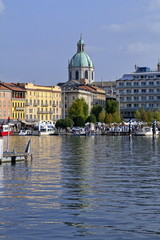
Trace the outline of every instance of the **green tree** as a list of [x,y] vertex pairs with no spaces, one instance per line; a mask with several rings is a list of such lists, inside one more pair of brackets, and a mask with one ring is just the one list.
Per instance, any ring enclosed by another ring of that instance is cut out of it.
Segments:
[[64,121],[65,128],[69,127],[72,128],[74,124],[73,120],[69,118],[65,118]]
[[106,111],[104,110],[102,110],[99,114],[98,118],[99,122],[104,122],[105,121]]
[[120,116],[120,113],[118,109],[117,111],[116,111],[112,114],[112,118],[113,122],[120,123],[122,120]]
[[134,115],[135,119],[138,121],[142,120],[141,119],[141,115],[139,111],[137,109]]
[[56,124],[55,125],[57,129],[59,128],[66,129],[68,127],[72,128],[74,124],[73,120],[69,118],[65,118],[67,119],[61,119],[57,120]]
[[89,123],[93,122],[91,123],[96,123],[96,116],[94,114],[90,114],[86,120],[85,122],[91,122]]
[[147,122],[148,120],[147,114],[146,110],[142,107],[140,110],[140,114],[141,118],[142,121]]
[[109,113],[113,114],[114,113],[117,111],[118,111],[119,107],[119,102],[115,100],[111,99],[109,100],[107,100],[106,103],[106,112]]
[[104,121],[104,122],[109,124],[113,122],[113,118],[111,113],[106,113],[106,115]]
[[91,110],[91,114],[94,114],[96,118],[96,121],[98,121],[99,114],[102,110],[102,107],[99,105],[94,105]]
[[160,112],[159,111],[155,111],[154,114],[154,118],[158,121],[160,121]]
[[77,116],[81,116],[84,119],[86,119],[88,115],[88,105],[86,101],[82,98],[81,99],[77,99],[74,101],[69,109],[69,117],[72,119]]
[[154,119],[154,112],[151,110],[150,109],[147,113],[147,122],[151,122],[152,123]]
[[84,127],[85,123],[85,122],[84,118],[80,115],[75,116],[73,118],[74,126]]
[[57,119],[55,126],[57,129],[62,128],[63,130],[64,126],[64,119],[59,119],[58,121]]

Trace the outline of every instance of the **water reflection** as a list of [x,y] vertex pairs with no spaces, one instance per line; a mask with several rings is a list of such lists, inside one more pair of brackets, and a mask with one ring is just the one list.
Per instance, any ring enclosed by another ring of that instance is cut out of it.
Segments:
[[[32,141],[33,161],[18,163],[14,166],[8,164],[0,166],[0,200],[1,198],[0,210],[4,212],[0,216],[0,224],[1,236],[7,239],[27,239],[116,239],[158,239],[159,234],[160,208],[160,165],[159,161],[160,153],[160,138],[132,137],[132,138],[117,136],[86,136],[81,137],[73,136],[51,136],[49,137],[33,137]],[[25,147],[29,137],[11,137],[10,147],[20,151]]]

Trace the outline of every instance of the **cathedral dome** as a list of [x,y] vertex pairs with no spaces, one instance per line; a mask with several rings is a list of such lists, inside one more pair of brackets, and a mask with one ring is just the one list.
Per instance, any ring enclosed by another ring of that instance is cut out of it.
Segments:
[[94,68],[94,65],[91,59],[86,53],[84,49],[85,45],[85,43],[82,38],[83,37],[81,37],[77,44],[77,52],[72,58],[69,64],[70,67],[90,67]]
[[91,59],[85,52],[77,52],[72,58],[69,65],[71,66],[69,67],[94,67],[93,64],[92,60]]

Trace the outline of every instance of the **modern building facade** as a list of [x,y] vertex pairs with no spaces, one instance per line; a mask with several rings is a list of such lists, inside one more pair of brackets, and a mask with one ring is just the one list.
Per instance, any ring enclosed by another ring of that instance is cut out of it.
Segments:
[[124,76],[118,80],[116,80],[116,89],[117,99],[119,100],[121,113],[124,118],[133,118],[136,110],[138,110],[143,107],[146,111],[151,110],[155,111],[160,109],[160,63],[157,64],[157,69],[155,70],[154,71],[147,67],[136,67],[136,71],[132,73],[122,75]]
[[85,79],[89,82],[87,83],[90,84],[94,81],[94,66],[93,62],[90,57],[89,57],[85,51],[85,43],[82,38],[82,36],[81,35],[80,39],[77,44],[77,53],[73,56],[69,62],[68,67],[68,81],[72,81],[72,80],[80,82],[81,79]]

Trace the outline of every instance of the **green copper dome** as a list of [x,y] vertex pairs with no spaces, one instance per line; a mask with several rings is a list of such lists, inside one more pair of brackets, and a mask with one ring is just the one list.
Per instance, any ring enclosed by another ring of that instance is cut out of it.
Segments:
[[72,58],[69,64],[70,67],[90,67],[94,68],[94,65],[91,59],[86,53],[84,49],[85,45],[85,43],[82,38],[82,35],[81,37],[77,44],[77,52]]
[[93,63],[89,56],[84,52],[77,52],[72,58],[70,62],[70,67],[94,67],[93,64]]

